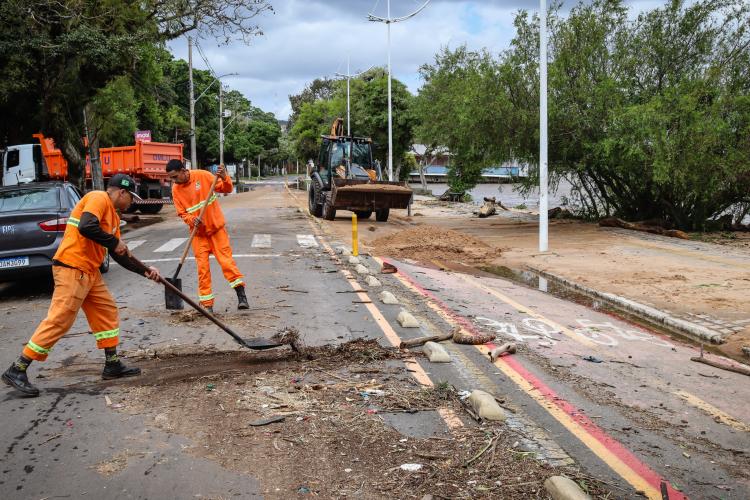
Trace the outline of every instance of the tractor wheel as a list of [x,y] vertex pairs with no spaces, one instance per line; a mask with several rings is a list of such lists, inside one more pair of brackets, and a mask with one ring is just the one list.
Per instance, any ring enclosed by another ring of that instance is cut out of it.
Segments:
[[373,211],[369,210],[367,211],[354,211],[357,216],[358,220],[364,220],[369,219]]
[[385,222],[388,220],[389,214],[389,208],[386,208],[382,209],[376,210],[376,221],[381,222]]
[[323,206],[317,202],[321,197],[321,187],[316,179],[312,179],[308,193],[308,207],[310,214],[316,217],[321,217],[323,213]]
[[336,214],[336,210],[331,204],[329,199],[326,199],[323,207],[322,214],[323,218],[331,221],[335,220]]

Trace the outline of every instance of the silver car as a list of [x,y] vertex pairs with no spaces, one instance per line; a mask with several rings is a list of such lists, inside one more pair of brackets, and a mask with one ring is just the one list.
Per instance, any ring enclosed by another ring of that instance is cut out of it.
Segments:
[[[67,218],[81,197],[74,186],[66,182],[57,182],[33,183],[0,188],[0,282],[16,281],[31,275],[49,273],[52,265],[52,259],[59,246],[66,227]],[[104,264],[108,265],[108,255]]]

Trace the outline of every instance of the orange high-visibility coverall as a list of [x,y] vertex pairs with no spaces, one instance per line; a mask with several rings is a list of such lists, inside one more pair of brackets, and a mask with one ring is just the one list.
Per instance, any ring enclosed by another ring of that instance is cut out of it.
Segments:
[[44,361],[55,343],[65,335],[75,321],[79,309],[83,309],[92,332],[100,349],[117,346],[119,342],[119,326],[118,309],[102,278],[99,269],[105,255],[105,248],[80,234],[78,230],[78,225],[83,212],[89,212],[99,220],[101,229],[105,232],[120,238],[120,219],[107,193],[103,191],[94,191],[85,195],[74,208],[69,217],[62,241],[53,259],[61,265],[53,265],[54,290],[47,316],[40,324],[23,350],[24,355],[33,360]]
[[[215,295],[212,291],[209,255],[213,253],[222,269],[223,273],[232,288],[244,285],[243,277],[233,259],[229,236],[225,228],[225,220],[215,193],[208,202],[208,206],[202,218],[202,222],[193,240],[192,245],[198,269],[199,300],[203,306],[213,306]],[[180,184],[174,183],[172,187],[173,200],[177,213],[192,230],[194,221],[203,207],[214,179],[212,174],[204,170],[190,170],[188,183]],[[225,180],[219,179],[215,187],[216,193],[231,193],[234,186],[228,175]]]

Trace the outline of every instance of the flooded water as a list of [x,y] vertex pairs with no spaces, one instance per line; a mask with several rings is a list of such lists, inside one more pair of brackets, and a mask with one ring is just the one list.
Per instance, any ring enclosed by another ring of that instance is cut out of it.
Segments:
[[[494,197],[505,206],[512,208],[524,206],[529,209],[536,209],[539,205],[539,188],[534,189],[525,195],[520,192],[521,184],[504,184],[490,183],[488,184],[479,184],[469,192],[474,203],[482,204],[484,197]],[[559,206],[568,206],[573,202],[569,200],[571,192],[571,184],[562,180],[555,190],[550,186],[548,202],[549,209]],[[440,183],[436,184],[428,183],[427,188],[432,191],[433,195],[439,196],[448,189],[447,184]],[[414,188],[420,188],[420,182],[409,184]]]

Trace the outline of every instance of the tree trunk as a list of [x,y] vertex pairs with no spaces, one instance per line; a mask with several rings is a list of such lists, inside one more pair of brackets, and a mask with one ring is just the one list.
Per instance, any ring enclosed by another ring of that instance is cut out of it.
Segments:
[[81,154],[80,141],[70,140],[70,138],[63,140],[62,144],[58,145],[68,165],[68,181],[75,186],[82,192],[86,192],[85,165],[85,157]]

